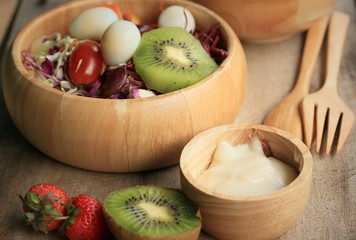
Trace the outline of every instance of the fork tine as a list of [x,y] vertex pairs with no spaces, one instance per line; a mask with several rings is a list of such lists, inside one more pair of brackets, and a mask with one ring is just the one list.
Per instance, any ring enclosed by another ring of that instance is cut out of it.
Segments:
[[[340,151],[347,138],[352,126],[354,119],[353,113],[351,111],[344,103],[337,93],[337,78],[340,66],[343,46],[345,41],[349,20],[349,15],[335,11],[332,15],[329,26],[327,46],[326,77],[323,87],[318,91],[305,97],[302,104],[303,123],[305,128],[304,133],[304,138],[308,148],[314,140],[310,138],[310,134],[313,134],[315,145],[315,149],[317,153],[321,153],[321,148],[325,149],[326,156],[328,155],[332,147],[336,145],[336,154]],[[314,133],[311,130],[311,123],[307,116],[314,116],[309,112],[312,110],[307,107],[315,105],[314,126]],[[333,98],[333,102],[329,100]]]
[[[340,120],[341,115],[340,111],[337,109],[329,108],[328,119],[326,143],[326,147],[325,152],[327,156],[330,152],[332,145],[334,137],[335,136],[336,138],[336,130],[338,123],[341,119]],[[340,117],[335,117],[338,116]]]
[[[303,121],[303,132],[304,142],[309,149],[311,148],[314,132],[314,123],[315,119],[314,118],[315,106],[310,104],[308,101],[304,100],[305,101],[302,101],[301,109],[301,113]],[[311,106],[313,107],[308,107]]]
[[336,149],[336,154],[338,154],[342,148],[348,136],[351,131],[355,118],[351,110],[347,109],[349,111],[347,111],[342,114],[340,122],[341,122],[340,127],[340,133],[337,144]]
[[316,144],[316,152],[319,153],[320,153],[322,140],[323,138],[324,126],[328,109],[327,108],[323,106],[317,105],[316,108],[316,136],[315,140]]

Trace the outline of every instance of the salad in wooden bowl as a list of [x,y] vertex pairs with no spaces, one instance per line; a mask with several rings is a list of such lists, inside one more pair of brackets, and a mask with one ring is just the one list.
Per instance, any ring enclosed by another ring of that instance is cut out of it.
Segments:
[[[16,126],[26,139],[38,149],[52,158],[75,167],[106,172],[133,172],[161,168],[178,163],[180,154],[185,144],[195,135],[209,128],[234,121],[244,98],[246,81],[246,60],[240,41],[227,23],[212,11],[195,3],[179,0],[117,0],[107,7],[108,1],[88,1],[68,2],[33,19],[19,32],[7,57],[3,85],[4,97],[9,112]],[[160,17],[171,5],[180,7],[178,14],[183,15],[183,25],[173,25]],[[192,29],[191,16],[195,22]]]

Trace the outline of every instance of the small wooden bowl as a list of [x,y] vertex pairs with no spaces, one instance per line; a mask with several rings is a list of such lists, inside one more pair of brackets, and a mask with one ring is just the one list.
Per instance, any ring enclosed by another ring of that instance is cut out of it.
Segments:
[[335,0],[280,0],[276,1],[266,0],[226,0],[221,2],[221,4],[216,4],[216,0],[192,0],[213,10],[222,17],[230,24],[241,39],[254,42],[269,42],[282,40],[305,30],[317,19],[328,14],[334,4]]
[[53,9],[39,16],[28,24],[17,36],[13,44],[11,53],[7,57],[4,70],[3,88],[5,101],[9,112],[16,126],[28,141],[41,151],[53,158],[69,165],[91,170],[113,172],[133,172],[159,168],[178,163],[180,154],[185,144],[196,134],[214,126],[234,122],[245,95],[246,75],[246,59],[241,44],[231,28],[223,19],[211,11],[197,4],[180,0],[117,0],[123,12],[132,12],[138,15],[144,23],[156,23],[161,7],[176,4],[183,5],[191,11],[196,19],[198,28],[205,29],[217,22],[221,24],[223,36],[229,55],[214,73],[194,86],[170,93],[148,98],[123,100],[101,99],[77,96],[50,88],[34,77],[33,72],[27,72],[22,63],[21,51],[29,48],[36,38],[58,32],[68,35],[68,26],[72,19],[85,9],[98,5],[101,1],[89,0],[72,2]]
[[[181,175],[181,187],[186,195],[199,206],[203,221],[203,230],[217,239],[244,239],[274,239],[288,231],[296,222],[305,208],[308,198],[312,180],[312,155],[306,146],[297,138],[284,131],[269,126],[257,125],[226,125],[207,130],[193,138],[184,148],[180,159]],[[196,180],[208,167],[217,144],[224,140],[233,145],[246,143],[253,134],[258,134],[261,141],[269,146],[272,156],[292,166],[299,171],[298,177],[291,183],[285,187],[268,195],[251,197],[233,197],[219,194],[205,186]]]

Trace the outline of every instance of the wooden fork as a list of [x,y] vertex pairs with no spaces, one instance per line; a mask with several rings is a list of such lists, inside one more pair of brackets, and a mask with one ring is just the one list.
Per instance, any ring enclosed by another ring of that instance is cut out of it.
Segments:
[[277,127],[290,133],[302,140],[303,138],[303,129],[300,111],[300,105],[305,96],[309,95],[309,86],[313,70],[320,51],[327,27],[329,20],[329,16],[324,16],[314,22],[307,32],[302,57],[301,66],[299,72],[298,78],[294,87],[282,100],[275,105],[264,119],[263,124]]
[[314,139],[316,152],[320,153],[323,139],[324,137],[325,154],[329,154],[332,146],[336,147],[335,154],[339,153],[345,142],[352,128],[354,120],[354,116],[352,112],[340,97],[337,90],[337,82],[343,49],[349,22],[349,16],[343,13],[335,11],[332,15],[330,20],[327,39],[326,81],[320,90],[305,97],[302,102],[301,109],[302,117],[304,128],[304,142],[310,149]]

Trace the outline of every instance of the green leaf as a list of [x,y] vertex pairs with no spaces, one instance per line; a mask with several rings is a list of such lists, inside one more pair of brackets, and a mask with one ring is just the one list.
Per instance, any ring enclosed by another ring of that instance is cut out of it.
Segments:
[[26,197],[29,203],[30,202],[32,204],[40,204],[40,200],[37,195],[37,194],[28,193],[27,192]]
[[54,206],[48,205],[44,205],[44,209],[41,211],[44,213],[50,214],[56,216],[60,216],[62,215],[60,211],[59,213],[58,209],[57,211]]
[[61,199],[61,197],[57,198],[55,198],[52,196],[56,193],[53,192],[51,192],[49,193],[43,197],[42,202],[44,204],[49,204],[57,201]]
[[42,222],[39,222],[38,226],[39,225],[38,227],[40,228],[38,230],[45,233],[49,233],[48,232],[46,225]]
[[74,208],[74,210],[72,212],[72,216],[74,217],[82,213],[82,210],[78,208]]
[[24,212],[24,215],[27,221],[31,221],[35,220],[35,214],[32,212]]

